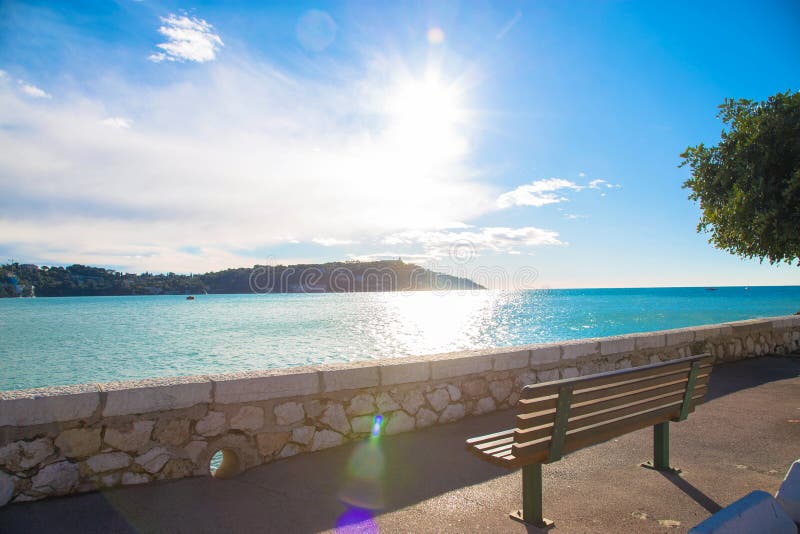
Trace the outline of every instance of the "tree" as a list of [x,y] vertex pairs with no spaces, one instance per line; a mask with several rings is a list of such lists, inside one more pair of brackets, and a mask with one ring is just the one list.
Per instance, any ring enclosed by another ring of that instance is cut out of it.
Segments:
[[709,242],[716,247],[747,258],[767,259],[771,264],[783,262],[800,264],[800,93],[788,91],[769,97],[766,102],[726,99],[717,115],[729,128],[722,132],[719,145],[707,147],[703,144],[686,148],[681,166],[689,165],[693,176],[682,185],[691,191],[689,198],[700,202],[701,216],[696,231],[710,233]]

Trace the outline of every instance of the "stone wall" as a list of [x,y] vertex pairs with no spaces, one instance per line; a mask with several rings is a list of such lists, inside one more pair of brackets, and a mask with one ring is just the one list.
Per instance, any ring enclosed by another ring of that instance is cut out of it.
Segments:
[[511,407],[516,403],[522,386],[710,352],[720,361],[800,351],[800,316],[788,316],[674,330],[549,344],[278,370],[0,392],[0,505],[116,486],[146,483],[155,480],[208,475],[210,458],[221,450],[225,460],[214,476],[231,476],[258,465],[368,437],[378,414],[382,415],[382,434],[396,434]]

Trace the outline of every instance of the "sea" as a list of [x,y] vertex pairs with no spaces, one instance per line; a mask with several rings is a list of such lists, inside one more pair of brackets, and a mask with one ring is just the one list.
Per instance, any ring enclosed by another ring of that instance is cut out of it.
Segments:
[[752,318],[793,314],[800,311],[800,286],[780,287],[660,288],[354,293],[199,295],[192,301],[183,296],[145,296],[0,299],[0,390],[7,390],[171,376],[198,375],[431,354],[468,349],[501,347],[660,330]]

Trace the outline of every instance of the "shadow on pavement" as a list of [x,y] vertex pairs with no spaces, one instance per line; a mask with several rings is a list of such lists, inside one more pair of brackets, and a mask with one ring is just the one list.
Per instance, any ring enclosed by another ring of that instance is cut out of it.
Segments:
[[[7,533],[29,532],[98,533],[166,532],[315,532],[346,524],[354,517],[368,533],[371,517],[406,508],[454,490],[479,484],[509,473],[505,470],[476,459],[464,450],[464,439],[513,426],[513,409],[484,416],[468,418],[457,423],[394,436],[382,437],[369,448],[362,441],[261,466],[233,479],[191,478],[8,506],[0,510],[0,531]],[[709,395],[712,399],[769,382],[800,376],[800,358],[766,357],[717,366],[712,377]],[[684,478],[664,475],[668,480],[710,513],[720,510],[720,505]],[[510,509],[519,503],[508,503]]]

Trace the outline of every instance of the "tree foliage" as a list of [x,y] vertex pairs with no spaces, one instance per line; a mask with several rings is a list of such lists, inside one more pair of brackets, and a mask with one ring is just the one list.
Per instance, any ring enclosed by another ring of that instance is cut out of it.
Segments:
[[696,231],[710,233],[709,242],[718,248],[743,257],[765,259],[772,263],[800,261],[800,93],[788,91],[770,97],[766,102],[726,99],[717,115],[727,126],[718,145],[708,147],[702,144],[685,149],[681,166],[689,165],[693,176],[682,185],[691,191],[689,198],[699,202],[702,214]]

